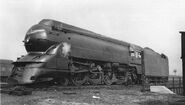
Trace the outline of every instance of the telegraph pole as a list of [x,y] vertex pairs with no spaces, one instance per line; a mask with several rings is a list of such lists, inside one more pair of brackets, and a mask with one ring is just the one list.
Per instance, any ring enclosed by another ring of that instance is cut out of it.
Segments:
[[183,94],[185,97],[185,88],[184,90],[185,86],[185,30],[184,32],[180,32],[181,34],[181,54],[182,64],[182,68],[183,70],[182,69],[183,75]]

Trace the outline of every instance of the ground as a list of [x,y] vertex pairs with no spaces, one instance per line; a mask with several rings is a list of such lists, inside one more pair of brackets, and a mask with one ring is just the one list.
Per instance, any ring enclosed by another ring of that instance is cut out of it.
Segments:
[[129,88],[125,88],[126,89],[86,89],[66,90],[60,90],[60,91],[53,89],[55,90],[43,91],[34,91],[33,90],[32,95],[18,96],[10,95],[2,93],[1,94],[1,105],[185,105],[185,98],[182,96],[175,95],[163,94],[148,92],[142,92],[138,89]]

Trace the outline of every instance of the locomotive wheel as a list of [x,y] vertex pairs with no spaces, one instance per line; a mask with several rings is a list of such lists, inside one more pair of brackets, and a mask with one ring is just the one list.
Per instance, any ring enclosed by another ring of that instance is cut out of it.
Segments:
[[110,85],[114,82],[112,80],[113,78],[113,73],[111,72],[107,72],[104,76],[104,82],[106,85]]
[[125,76],[125,84],[126,86],[131,85],[132,85],[133,81],[130,73],[128,71]]
[[62,78],[58,81],[59,85],[66,86],[69,84],[69,79],[67,78]]
[[131,78],[129,77],[125,83],[125,86],[132,85],[132,83],[133,83]]
[[69,79],[65,77],[63,78],[58,78],[54,80],[54,83],[58,85],[65,86],[67,86],[69,83]]
[[130,69],[132,70],[131,75],[131,77],[133,84],[137,84],[138,79],[137,74],[137,70],[134,68]]
[[102,73],[98,73],[100,72],[96,73],[91,73],[87,76],[90,78],[88,78],[90,83],[94,85],[97,85],[101,83],[102,77]]
[[85,83],[88,79],[88,76],[84,73],[74,73],[76,74],[72,75],[72,79],[71,77],[72,83],[76,86],[80,86]]

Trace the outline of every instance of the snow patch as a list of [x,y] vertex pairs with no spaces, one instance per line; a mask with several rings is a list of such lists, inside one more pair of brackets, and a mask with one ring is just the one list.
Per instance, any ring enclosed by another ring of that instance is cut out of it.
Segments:
[[175,93],[171,91],[171,90],[164,86],[150,86],[150,91],[153,92],[165,94],[175,94]]

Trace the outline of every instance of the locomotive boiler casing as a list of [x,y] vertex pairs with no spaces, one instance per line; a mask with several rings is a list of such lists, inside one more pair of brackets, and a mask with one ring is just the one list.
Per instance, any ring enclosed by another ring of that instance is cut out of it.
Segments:
[[79,58],[95,60],[99,61],[108,62],[116,62],[123,63],[127,64],[128,62],[128,58],[129,54],[128,45],[122,46],[124,45],[120,45],[110,42],[95,38],[83,35],[69,33],[68,35],[68,32],[65,36],[61,36],[61,39],[66,39],[66,42],[70,44],[71,44],[71,56]]
[[[32,27],[28,32],[25,38],[25,46],[28,52],[33,51],[36,49],[40,49],[40,51],[45,51],[50,46],[55,43],[66,42],[70,44],[71,46],[71,56],[79,58],[90,59],[107,62],[120,62],[118,63],[128,64],[129,50],[129,43],[124,42],[113,39],[97,34],[93,32],[89,31],[79,28],[63,23],[57,21],[44,19],[37,25]],[[44,35],[36,35],[39,34],[39,31],[36,30],[40,30],[42,29],[46,30]]]

